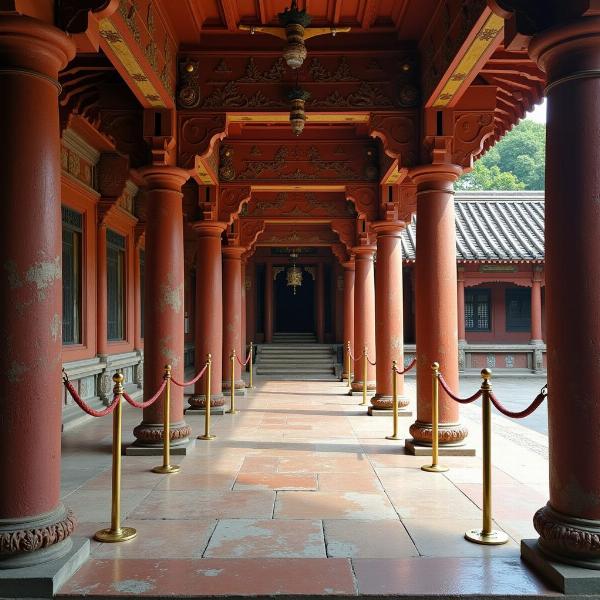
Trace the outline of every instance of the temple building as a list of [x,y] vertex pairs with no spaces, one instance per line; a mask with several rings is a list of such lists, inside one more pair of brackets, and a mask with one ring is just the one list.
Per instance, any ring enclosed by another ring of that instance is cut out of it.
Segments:
[[[6,373],[0,385],[0,596],[38,597],[61,593],[66,596],[170,595],[173,589],[145,582],[142,565],[89,545],[98,467],[76,467],[71,442],[80,425],[106,438],[110,432],[81,419],[81,408],[96,417],[115,411],[113,468],[120,474],[121,399],[141,410],[123,412],[124,520],[178,520],[182,539],[207,514],[211,520],[261,518],[275,540],[287,525],[322,537],[347,535],[355,521],[375,519],[369,505],[400,528],[392,530],[410,546],[405,510],[393,504],[394,494],[417,482],[414,459],[423,453],[474,461],[475,442],[449,389],[459,391],[460,377],[478,372],[547,377],[549,485],[527,519],[537,538],[523,540],[518,571],[524,586],[489,593],[546,593],[547,588],[600,594],[600,437],[600,386],[594,378],[600,354],[598,234],[600,215],[596,133],[600,128],[600,7],[593,1],[439,0],[0,0],[0,165],[2,294],[0,328]],[[454,182],[546,96],[548,106],[546,192],[454,192]],[[299,566],[261,563],[267,585],[243,593],[313,595],[379,593],[377,568],[405,572],[395,564],[353,563],[324,542],[314,578]],[[234,563],[235,575],[194,564],[211,558],[212,529],[206,523],[207,550],[191,549],[186,573],[214,577],[214,587],[193,594],[241,595],[229,582],[257,576],[257,563]],[[398,468],[392,494],[343,488],[320,474]],[[400,399],[407,434],[382,457],[370,434],[380,420],[369,417],[392,414],[393,397]],[[233,471],[216,498],[209,469],[181,487],[168,469],[169,451],[194,471],[215,465]],[[317,494],[333,504],[341,489],[364,506],[340,526],[334,509],[321,516]],[[253,467],[286,479],[268,492],[243,478]],[[303,409],[293,401],[315,407],[314,418],[342,418],[338,431],[297,418]],[[342,403],[367,392],[369,408],[346,417]],[[248,389],[246,359],[251,348],[258,388]],[[414,490],[415,500],[441,490],[422,479]],[[290,588],[294,568],[318,588]],[[218,521],[214,540],[232,534],[228,527],[255,527]],[[289,455],[309,447],[312,472]],[[229,448],[207,433],[213,411],[219,438],[231,435]],[[525,537],[513,522],[503,525],[516,545]],[[162,455],[166,463],[150,477],[148,457]],[[353,456],[331,458],[347,436]],[[445,386],[437,397],[434,364],[439,363]],[[114,499],[110,536],[118,532],[118,501]],[[206,433],[197,440],[198,414],[206,415]],[[160,566],[174,582],[181,566]],[[317,387],[285,387],[294,378]],[[453,493],[463,482],[444,478]],[[416,368],[410,381],[398,367]],[[236,417],[234,397],[246,408]],[[165,510],[192,511],[175,518]],[[414,561],[427,560],[417,545]],[[410,566],[408,580],[423,568]]]

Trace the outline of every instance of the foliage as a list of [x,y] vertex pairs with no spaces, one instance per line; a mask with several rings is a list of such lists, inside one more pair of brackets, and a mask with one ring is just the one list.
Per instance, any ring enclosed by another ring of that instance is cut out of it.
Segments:
[[480,159],[476,162],[473,170],[458,180],[456,188],[464,190],[539,190],[544,189],[545,151],[545,125],[529,120],[525,120],[516,126]]

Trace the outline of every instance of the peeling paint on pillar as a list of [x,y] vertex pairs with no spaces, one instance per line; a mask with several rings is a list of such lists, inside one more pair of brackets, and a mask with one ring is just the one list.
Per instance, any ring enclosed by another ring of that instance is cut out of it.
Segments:
[[183,283],[175,287],[170,284],[161,284],[160,288],[159,305],[160,311],[163,312],[168,308],[172,309],[176,313],[180,313],[183,305],[184,289],[184,285]]

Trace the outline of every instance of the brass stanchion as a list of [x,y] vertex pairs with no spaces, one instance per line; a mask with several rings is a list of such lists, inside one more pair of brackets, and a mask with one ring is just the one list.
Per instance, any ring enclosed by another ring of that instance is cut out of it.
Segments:
[[204,435],[200,435],[197,439],[208,441],[215,439],[216,436],[210,434],[211,403],[211,396],[212,358],[210,352],[207,356],[206,365],[207,365],[206,380],[205,397],[206,401],[205,406],[205,431]]
[[348,388],[351,388],[351,350],[350,341],[347,341],[346,348],[346,363]]
[[362,400],[361,405],[366,407],[367,403],[367,389],[368,367],[368,351],[366,345],[363,352],[363,385]]
[[127,541],[134,538],[137,534],[136,529],[129,527],[121,527],[120,516],[121,469],[121,436],[122,414],[123,375],[119,372],[113,376],[114,387],[113,390],[114,395],[120,395],[113,413],[113,433],[112,456],[112,491],[111,514],[111,525],[109,529],[103,529],[96,532],[94,538],[98,541],[108,543]]
[[235,407],[235,370],[236,352],[234,348],[230,356],[231,368],[231,379],[230,383],[231,387],[230,394],[230,409],[226,412],[229,414],[237,414],[238,412]]
[[439,374],[439,364],[435,361],[432,365],[432,387],[433,391],[432,398],[432,464],[422,466],[421,469],[428,472],[444,472],[449,471],[447,467],[438,464],[439,452],[438,426],[439,418],[439,382],[438,378]]
[[152,469],[153,472],[161,474],[170,474],[179,472],[181,469],[180,465],[170,465],[170,411],[171,373],[172,369],[171,365],[166,365],[164,377],[166,381],[165,398],[163,406],[163,464]]
[[254,387],[253,384],[253,351],[254,349],[253,342],[250,342],[250,348],[249,352],[250,356],[249,363],[249,384],[248,388],[252,389]]
[[397,385],[397,361],[394,360],[392,363],[392,390],[393,426],[393,434],[390,436],[386,436],[386,439],[393,440],[397,440],[401,438],[398,435],[398,408]]
[[491,408],[490,393],[492,388],[490,380],[492,375],[492,371],[486,368],[481,371],[482,381],[481,389],[483,393],[482,396],[482,426],[483,448],[483,528],[468,530],[465,534],[465,538],[469,541],[479,544],[488,545],[500,545],[508,542],[508,535],[504,532],[492,529],[492,515],[491,464]]

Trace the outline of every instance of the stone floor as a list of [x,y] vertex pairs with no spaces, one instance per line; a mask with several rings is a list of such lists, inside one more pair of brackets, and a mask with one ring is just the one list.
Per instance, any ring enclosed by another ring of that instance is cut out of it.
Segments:
[[[468,405],[462,413],[478,456],[445,458],[448,473],[432,474],[419,470],[426,459],[405,455],[402,443],[383,439],[392,432],[389,418],[368,417],[358,398],[345,395],[346,387],[340,382],[258,381],[255,391],[237,400],[240,414],[213,417],[215,441],[197,441],[196,449],[186,457],[176,457],[182,472],[169,476],[153,474],[149,469],[160,462],[157,457],[123,457],[123,487],[122,510],[124,523],[139,530],[134,541],[111,545],[92,542],[92,558],[61,588],[60,597],[89,596],[118,598],[131,596],[284,595],[501,595],[522,596],[555,594],[519,561],[519,539],[534,537],[531,516],[547,499],[547,436],[495,414],[494,419],[494,515],[497,526],[511,535],[510,543],[500,547],[481,547],[463,540],[464,531],[481,525],[480,408]],[[97,418],[63,435],[63,501],[75,510],[80,522],[77,535],[90,537],[109,520],[111,420]],[[131,432],[141,415],[128,407],[124,417],[124,445],[134,441]],[[203,417],[191,416],[187,418],[197,435],[203,427]],[[414,379],[408,379],[407,394],[414,399]],[[401,420],[403,439],[412,419]],[[496,392],[503,400],[502,389],[499,381]]]

